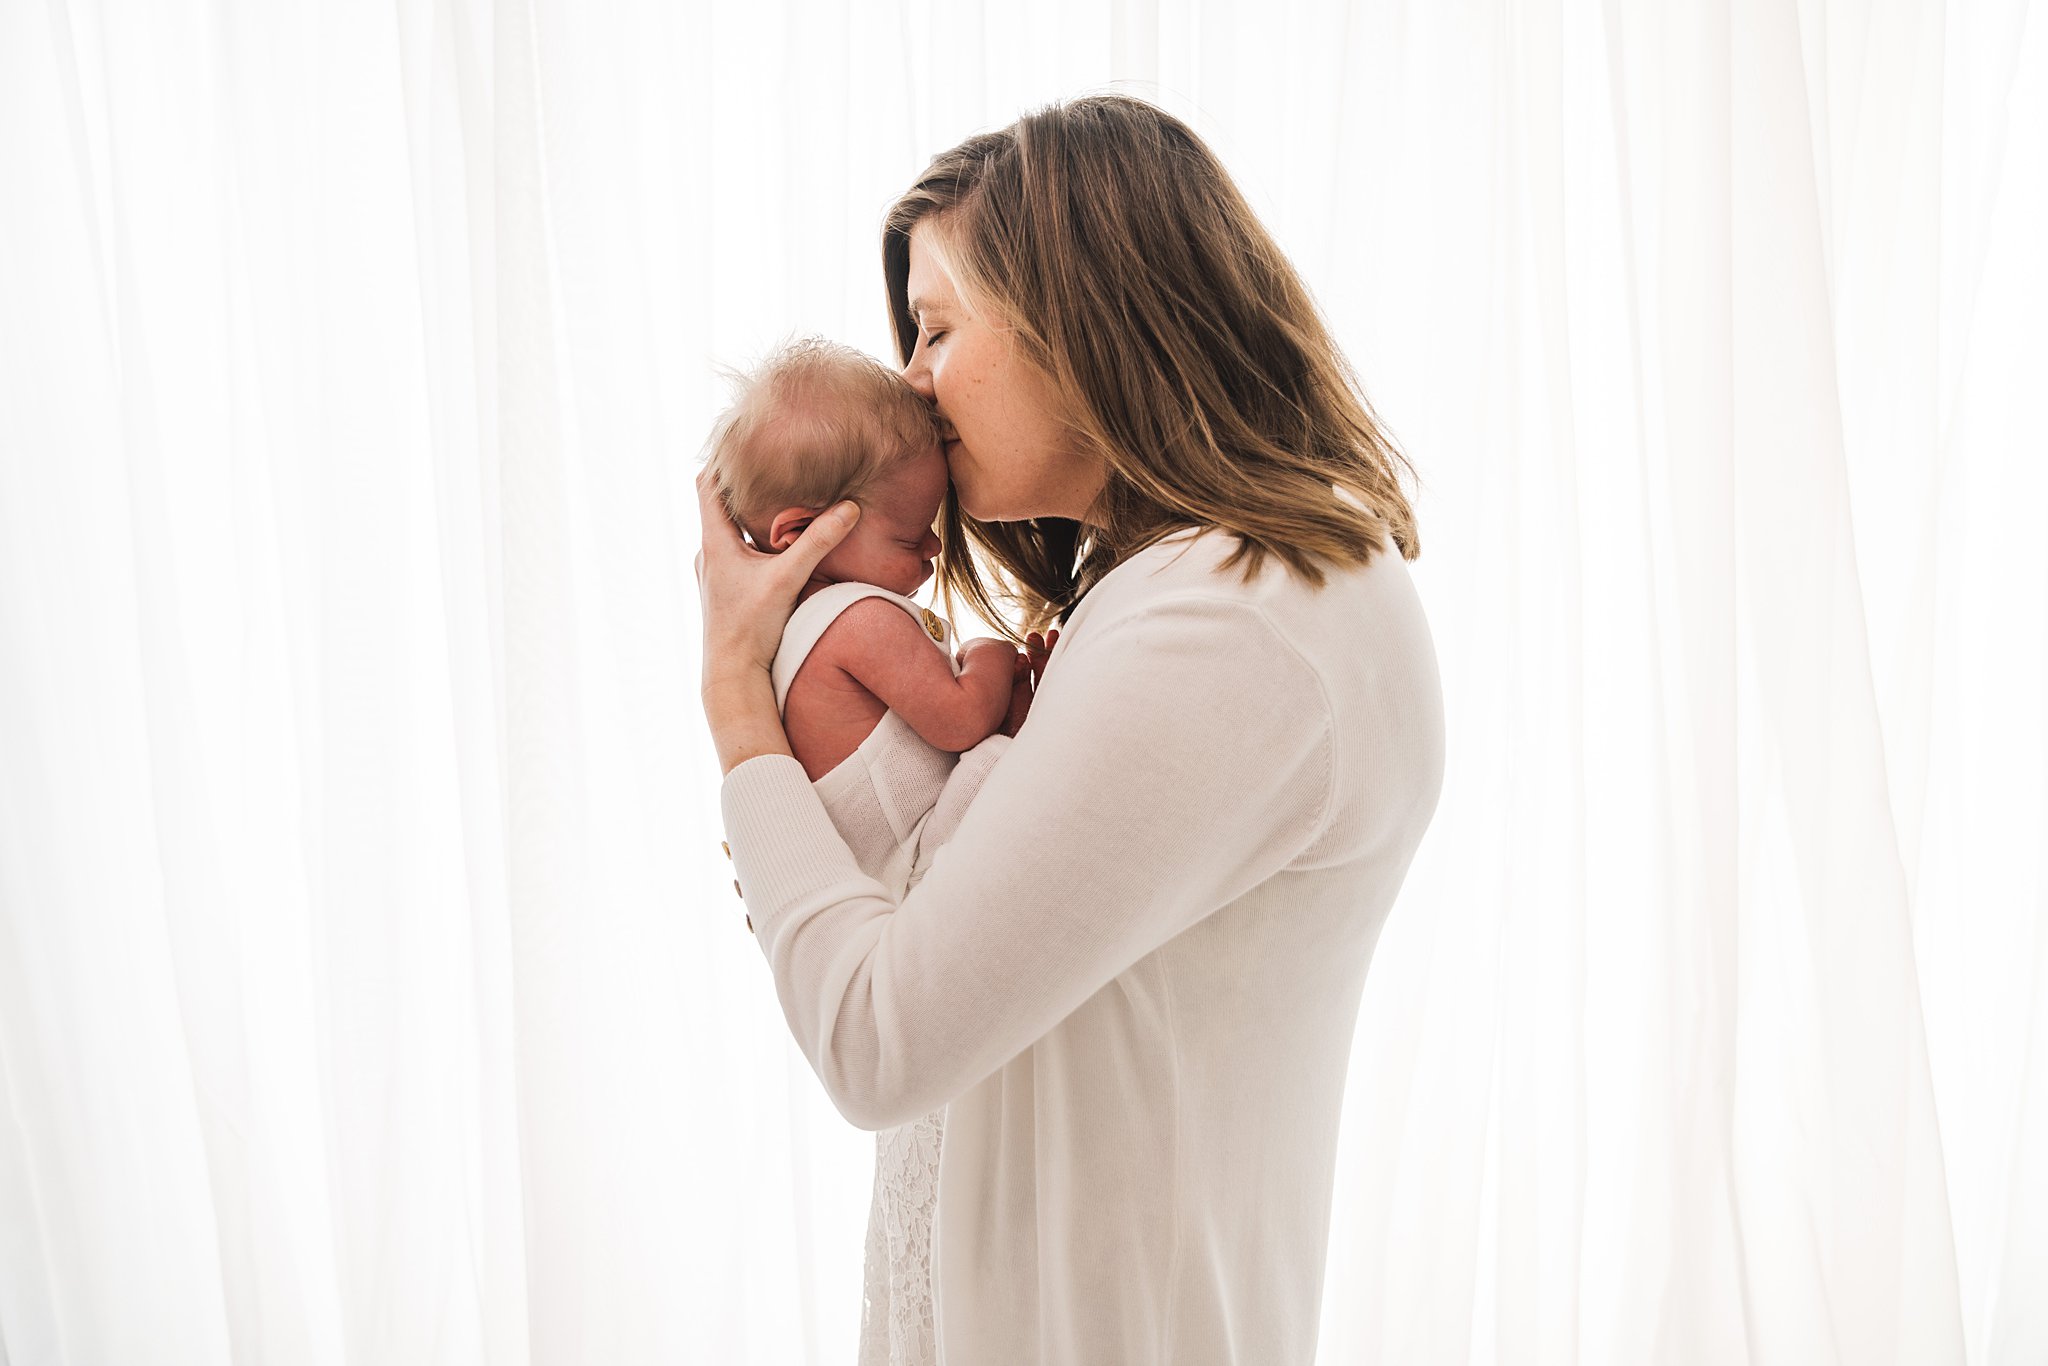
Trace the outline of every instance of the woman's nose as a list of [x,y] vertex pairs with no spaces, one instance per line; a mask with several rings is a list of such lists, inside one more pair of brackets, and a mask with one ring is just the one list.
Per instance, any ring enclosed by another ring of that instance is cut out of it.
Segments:
[[935,393],[924,351],[920,348],[912,357],[903,372],[903,377],[910,386],[928,401],[934,401]]

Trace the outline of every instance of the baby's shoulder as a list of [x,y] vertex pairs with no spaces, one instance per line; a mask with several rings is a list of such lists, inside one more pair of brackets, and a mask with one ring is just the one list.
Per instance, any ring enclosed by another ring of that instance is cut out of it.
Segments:
[[892,599],[878,596],[867,596],[856,600],[839,611],[821,633],[812,652],[840,664],[881,651],[891,652],[916,648],[921,640],[927,650],[931,644],[925,628]]
[[835,632],[847,636],[883,634],[916,636],[924,634],[923,627],[899,604],[887,597],[871,595],[859,598],[838,611],[827,626],[821,639],[829,639]]

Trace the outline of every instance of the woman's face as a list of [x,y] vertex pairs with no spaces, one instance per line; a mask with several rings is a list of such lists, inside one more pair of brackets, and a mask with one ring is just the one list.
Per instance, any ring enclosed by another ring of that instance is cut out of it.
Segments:
[[958,292],[929,219],[914,226],[909,242],[907,296],[920,333],[904,374],[907,381],[934,404],[947,440],[944,446],[946,462],[963,511],[980,522],[1004,522],[1047,516],[1083,520],[1104,480],[1101,464],[1080,456],[1061,417],[1066,408],[1053,383],[1024,360],[1006,327],[971,310]]

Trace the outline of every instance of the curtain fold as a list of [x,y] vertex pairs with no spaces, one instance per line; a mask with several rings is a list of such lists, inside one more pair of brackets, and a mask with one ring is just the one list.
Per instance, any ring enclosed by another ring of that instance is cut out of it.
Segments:
[[851,1362],[872,1141],[840,1120],[789,1039],[718,850],[717,773],[696,701],[694,456],[719,399],[713,368],[814,330],[890,355],[878,264],[880,213],[934,153],[1043,101],[1117,83],[1186,117],[1218,150],[1319,299],[1372,402],[1420,470],[1418,578],[1441,652],[1450,743],[1445,795],[1369,975],[1345,1103],[1319,1361],[2022,1363],[2048,1346],[2048,540],[2048,418],[2033,399],[2048,365],[2048,25],[2027,0],[1232,5],[1209,0],[1002,5],[414,0],[387,7],[0,1],[0,1363]]

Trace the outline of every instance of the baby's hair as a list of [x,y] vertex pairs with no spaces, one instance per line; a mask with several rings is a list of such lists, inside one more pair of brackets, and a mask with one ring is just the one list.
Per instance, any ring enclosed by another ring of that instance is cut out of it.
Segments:
[[904,459],[932,448],[941,434],[933,408],[899,375],[860,350],[819,337],[802,337],[783,344],[747,373],[719,367],[733,386],[732,402],[716,419],[706,443],[706,457],[727,514],[752,533],[761,528],[760,520],[790,506],[821,510],[845,499],[864,501],[873,485]]

